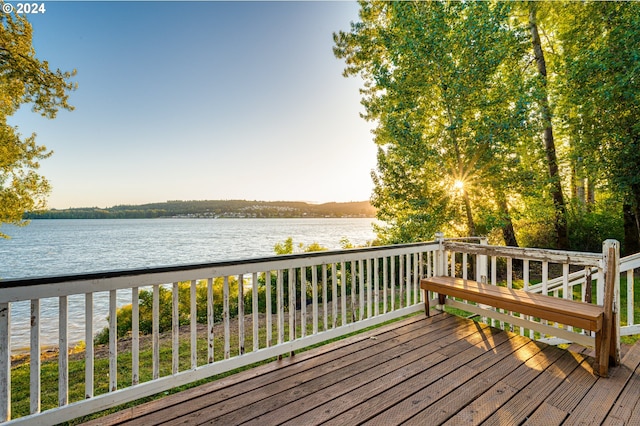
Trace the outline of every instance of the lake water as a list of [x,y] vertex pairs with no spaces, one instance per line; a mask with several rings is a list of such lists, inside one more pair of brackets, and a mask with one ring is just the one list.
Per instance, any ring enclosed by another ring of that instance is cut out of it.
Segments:
[[[315,219],[158,219],[94,220],[34,220],[26,227],[2,226],[2,232],[11,236],[10,240],[0,240],[0,278],[4,279],[68,274],[221,261],[274,255],[274,246],[292,236],[295,246],[300,243],[306,245],[316,242],[330,249],[340,249],[340,240],[345,238],[355,245],[364,245],[375,238],[372,226],[374,219]],[[22,350],[29,344],[29,302],[12,303],[12,348]],[[58,344],[57,324],[58,304],[57,299],[46,299],[41,304],[41,339],[43,346]],[[84,340],[84,296],[73,296],[69,298],[70,341]],[[105,292],[94,295],[95,331],[101,330],[106,324],[108,309],[108,297]],[[118,296],[120,304],[130,303],[130,292]]]

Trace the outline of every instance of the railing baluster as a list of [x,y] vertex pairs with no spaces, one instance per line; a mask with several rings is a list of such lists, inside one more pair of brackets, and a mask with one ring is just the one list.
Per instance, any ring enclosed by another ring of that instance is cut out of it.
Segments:
[[383,309],[383,314],[386,314],[388,311],[389,302],[388,301],[388,292],[387,288],[389,284],[388,277],[388,265],[389,257],[382,257],[383,273],[382,285],[383,289],[383,298],[384,302]]
[[597,302],[596,303],[601,306],[605,305],[604,304],[605,277],[603,268],[599,268],[597,275],[596,298]]
[[[118,389],[118,302],[116,290],[111,290],[109,293],[109,391],[112,392]],[[60,353],[62,353],[62,342],[60,345]]]
[[296,305],[296,289],[294,271],[296,271],[292,268],[289,268],[288,273],[288,287],[289,301],[288,305],[289,323],[289,341],[293,341],[295,339],[296,329],[295,323]]
[[283,271],[278,269],[277,274],[276,288],[277,308],[277,328],[278,334],[277,343],[281,345],[284,341],[284,302],[283,279]]
[[468,264],[468,255],[465,251],[465,253],[462,253],[462,278],[465,280],[469,279],[468,278],[468,270],[467,272]]
[[413,253],[413,262],[414,267],[413,276],[413,303],[416,304],[420,301],[419,290],[420,273],[419,272],[421,269],[421,258],[419,253]]
[[399,283],[399,308],[405,307],[404,306],[404,281],[405,257],[404,255],[400,255],[398,256],[399,262],[399,275],[398,279]]
[[[547,261],[543,261],[542,264],[542,282],[541,284],[542,294],[547,295],[548,295],[548,276],[549,262]],[[541,322],[546,325],[549,322],[546,320],[542,320]]]
[[111,290],[109,293],[109,367],[109,390],[114,392],[117,388],[117,343],[118,339],[117,330],[117,295],[116,290]]
[[412,268],[411,265],[411,255],[406,253],[405,271],[406,277],[405,282],[406,298],[405,302],[405,306],[411,306],[411,288],[412,284],[411,273]]
[[381,259],[377,258],[372,259],[373,263],[374,279],[374,316],[378,316],[380,312],[380,306],[379,308],[380,300],[380,296],[379,291],[380,285],[379,270],[380,260]]
[[60,407],[68,404],[68,322],[68,296],[59,296],[59,336],[58,383],[58,401]]
[[[569,263],[562,263],[562,297],[565,299],[573,299],[573,295],[571,293],[572,289],[569,288]],[[568,326],[566,330],[573,331],[573,326]]]
[[238,345],[239,355],[243,355],[245,352],[245,333],[244,310],[244,275],[239,273],[238,278],[238,313],[237,317],[238,327]]
[[58,298],[59,320],[58,337],[59,341],[58,346],[58,405],[61,406],[69,404],[69,305],[67,296],[61,296]]
[[190,290],[190,342],[191,368],[194,369],[197,367],[197,281],[192,279]]
[[635,324],[634,319],[634,271],[635,270],[631,269],[626,272],[627,282],[627,325],[630,326]]
[[259,316],[258,283],[258,273],[254,272],[252,275],[252,315],[253,337],[253,351],[257,351],[260,345],[259,338]]
[[[328,270],[327,266],[324,262],[322,265],[322,289],[323,311],[323,331],[328,331],[328,287],[327,289],[328,283]],[[332,298],[335,298],[335,293],[333,293]]]
[[[510,257],[508,257],[504,260],[506,260],[506,266],[507,270],[506,272],[507,288],[512,288],[513,284],[512,277],[513,279],[512,260],[514,260]],[[504,310],[500,310],[510,316],[514,314],[510,311]],[[513,324],[509,324],[510,331],[513,331]],[[507,323],[504,323],[501,328],[504,329],[505,324]]]
[[179,326],[180,328],[179,319],[179,283],[174,281],[172,288],[172,374],[177,374],[179,370]]
[[364,262],[361,258],[359,261],[358,259],[358,264],[359,294],[358,319],[363,321],[365,312],[365,293],[364,270]]
[[139,291],[138,287],[133,287],[132,290],[132,349],[131,347],[132,355],[132,385],[139,384],[139,313]]
[[563,298],[568,299],[573,299],[573,298],[570,292],[569,283],[569,268],[570,264],[565,263],[561,266],[563,266],[563,277],[562,284]]
[[590,303],[592,302],[591,297],[592,272],[590,267],[586,267],[584,271],[585,271],[585,280],[581,287],[581,301],[585,302]]
[[333,262],[332,267],[331,281],[332,283],[332,328],[336,328],[338,323],[338,309],[337,309],[339,297],[338,294],[338,275],[337,264]]
[[152,315],[152,329],[153,351],[153,366],[152,371],[153,379],[158,379],[160,375],[160,361],[159,338],[159,296],[160,286],[156,284],[153,286]]
[[304,267],[299,268],[300,274],[300,289],[301,311],[301,337],[306,337],[307,315],[307,308],[306,273],[307,269],[308,268]]
[[396,276],[396,256],[391,256],[390,259],[391,274],[390,293],[390,299],[391,311],[395,311],[395,298]]
[[311,267],[312,275],[312,318],[313,334],[318,334],[318,316],[319,312],[318,307],[318,284],[317,269],[316,265]]
[[270,347],[272,338],[272,299],[271,292],[272,294],[271,281],[271,271],[266,271],[265,274],[266,292],[265,296],[266,300],[265,307],[266,305],[266,347]]
[[355,322],[356,320],[357,300],[356,302],[357,281],[357,261],[351,261],[351,276],[352,280],[351,287],[351,305],[352,309],[351,318],[351,322]]
[[[491,285],[497,285],[497,257],[495,256],[491,256]],[[502,328],[501,323],[497,320],[493,319],[489,319],[488,323],[489,325],[493,325],[495,327]]]
[[[529,291],[529,283],[530,279],[529,274],[530,274],[529,265],[529,260],[524,258],[523,263],[523,288],[525,291]],[[521,328],[521,336],[525,336],[526,332],[525,328]],[[529,320],[531,319],[529,316],[525,316],[525,319]],[[531,328],[529,332],[532,332]]]
[[86,293],[85,296],[85,398],[92,398],[94,395],[94,352],[93,329],[93,293]]
[[341,323],[343,326],[347,324],[347,296],[346,289],[347,279],[346,264],[343,260],[341,263],[341,275],[340,279],[341,285]]
[[373,297],[372,293],[373,289],[373,280],[372,275],[373,259],[365,259],[366,267],[366,271],[367,275],[366,280],[366,286],[367,314],[367,318],[371,318],[373,314]]
[[39,413],[41,408],[41,356],[40,333],[40,299],[31,299],[31,306],[30,353],[30,414]]
[[215,323],[214,312],[213,289],[213,278],[208,278],[207,281],[207,334],[208,356],[208,363],[213,363],[215,359],[214,346],[215,346],[214,339],[214,327]]
[[224,359],[230,359],[230,311],[229,300],[230,296],[229,283],[229,277],[224,275],[223,288],[223,311],[224,333]]
[[491,285],[497,285],[497,257],[495,256],[491,256]]

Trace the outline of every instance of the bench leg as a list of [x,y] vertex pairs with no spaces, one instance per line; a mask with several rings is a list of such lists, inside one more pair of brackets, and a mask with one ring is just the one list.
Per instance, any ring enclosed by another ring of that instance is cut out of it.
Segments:
[[[425,313],[427,317],[430,317],[430,307],[429,303],[428,292],[425,291],[425,297],[424,295],[425,305]],[[445,294],[441,294],[437,294],[438,299],[438,303],[443,307],[444,307],[446,296]]]
[[618,313],[613,313],[612,317],[611,330],[611,334],[609,354],[609,366],[620,366],[620,355],[618,347],[618,341],[620,338],[618,335],[616,325],[614,325],[618,323]]
[[606,335],[612,331],[610,330],[606,331],[602,330],[597,332],[595,338],[595,356],[593,369],[595,374],[601,377],[608,377],[608,370],[610,363],[610,336]]
[[602,346],[602,333],[597,331],[595,338],[595,354],[593,368],[593,372],[598,376],[602,376],[601,371],[601,363],[600,354]]

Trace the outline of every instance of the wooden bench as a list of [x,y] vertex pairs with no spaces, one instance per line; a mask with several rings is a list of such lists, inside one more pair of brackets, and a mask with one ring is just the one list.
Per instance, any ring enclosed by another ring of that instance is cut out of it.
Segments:
[[[445,305],[445,296],[457,298],[547,320],[574,327],[595,332],[595,352],[594,373],[604,377],[608,375],[612,329],[611,314],[608,319],[604,307],[583,302],[560,298],[492,285],[479,283],[475,281],[452,277],[445,277],[437,276],[421,280],[421,289],[437,293],[439,305]],[[429,299],[425,297],[426,316],[430,315]]]

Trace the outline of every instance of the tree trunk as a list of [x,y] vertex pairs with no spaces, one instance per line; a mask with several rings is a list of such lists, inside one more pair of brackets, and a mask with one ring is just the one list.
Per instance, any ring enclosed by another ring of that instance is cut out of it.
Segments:
[[547,80],[546,62],[544,56],[538,31],[537,22],[536,2],[529,2],[529,20],[533,49],[539,74],[543,83],[544,95],[540,98],[541,104],[543,121],[545,126],[543,136],[548,171],[550,179],[552,197],[555,211],[554,224],[556,235],[556,243],[558,248],[563,249],[569,248],[569,244],[566,215],[566,210],[559,173],[551,119],[552,115],[546,88]]
[[498,195],[498,205],[501,214],[505,223],[502,227],[502,231],[505,244],[507,246],[519,247],[516,237],[514,227],[509,213],[508,206],[505,199],[503,194]]
[[463,196],[465,205],[465,209],[467,218],[468,232],[468,236],[476,236],[476,231],[475,224],[473,218],[469,196],[465,188],[463,191]]
[[635,203],[631,202],[628,202],[623,205],[624,225],[624,237],[623,252],[625,256],[640,252],[640,185],[633,185],[632,190],[634,193]]

